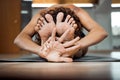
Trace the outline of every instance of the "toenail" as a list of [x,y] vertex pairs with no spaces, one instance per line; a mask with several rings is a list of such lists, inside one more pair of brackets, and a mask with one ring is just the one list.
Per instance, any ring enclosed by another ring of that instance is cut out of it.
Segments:
[[51,14],[45,14],[45,17],[47,17]]
[[69,14],[67,17],[71,17]]

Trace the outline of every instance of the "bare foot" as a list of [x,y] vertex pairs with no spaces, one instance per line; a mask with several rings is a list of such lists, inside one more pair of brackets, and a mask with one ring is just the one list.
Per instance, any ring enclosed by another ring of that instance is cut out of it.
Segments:
[[[39,34],[41,38],[42,42],[41,44],[43,44],[51,35],[52,31],[55,26],[55,24],[53,20],[53,18],[50,14],[46,14],[45,16],[46,20],[42,17],[43,18],[38,19],[38,22],[36,26],[35,27],[35,32],[36,30]],[[48,23],[46,21],[47,19]]]
[[75,24],[75,22],[73,18],[72,19],[70,15],[67,15],[67,16],[64,22],[62,22],[62,21],[64,14],[65,13],[60,12],[58,13],[56,19],[57,17],[56,21],[57,20],[56,24],[57,32],[59,35],[60,36],[68,29],[70,29],[70,33],[69,34],[66,38],[65,40],[70,40],[74,38],[74,34],[76,27],[77,29],[77,24]]

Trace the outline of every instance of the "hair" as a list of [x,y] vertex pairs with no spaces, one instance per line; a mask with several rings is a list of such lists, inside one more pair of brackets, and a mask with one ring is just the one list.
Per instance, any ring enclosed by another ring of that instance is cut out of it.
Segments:
[[[77,24],[78,27],[76,29],[74,34],[76,35],[74,37],[78,36],[82,38],[85,36],[82,30],[83,25],[81,23],[79,19],[73,11],[68,8],[60,7],[56,7],[51,9],[50,9],[46,11],[41,11],[40,14],[43,18],[44,17],[45,20],[47,21],[45,17],[46,14],[48,14],[52,15],[54,21],[56,24],[56,17],[59,12],[63,12],[64,14],[62,22],[63,21],[66,19],[67,15],[69,15],[74,19],[76,24]],[[37,32],[36,37],[37,42],[40,46],[41,43],[41,40]]]

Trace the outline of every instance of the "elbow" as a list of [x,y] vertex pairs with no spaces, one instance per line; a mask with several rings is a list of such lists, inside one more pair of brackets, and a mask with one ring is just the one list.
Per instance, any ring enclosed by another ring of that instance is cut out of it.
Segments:
[[108,33],[106,31],[105,37],[108,37]]
[[101,35],[103,35],[101,36],[105,38],[108,37],[108,34],[105,30]]
[[20,39],[18,35],[14,40],[14,44],[17,45],[20,43]]

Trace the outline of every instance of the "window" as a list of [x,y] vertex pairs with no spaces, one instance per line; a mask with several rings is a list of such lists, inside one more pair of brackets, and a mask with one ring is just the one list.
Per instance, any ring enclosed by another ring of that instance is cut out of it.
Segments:
[[112,29],[112,33],[115,37],[116,36],[120,35],[120,12],[112,12],[111,15],[111,21]]

